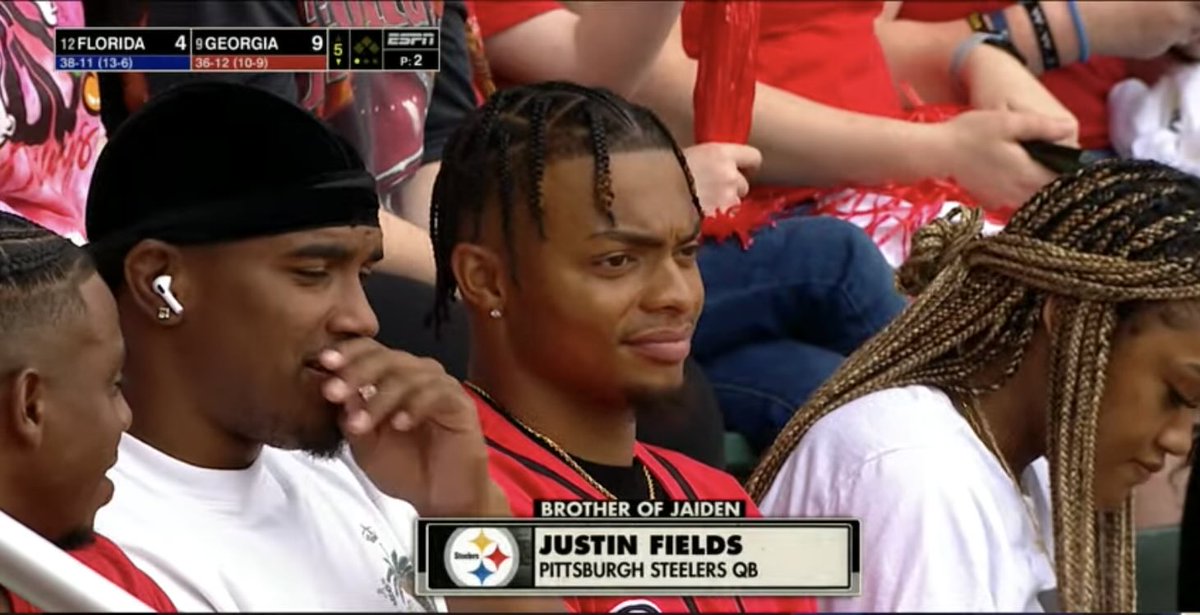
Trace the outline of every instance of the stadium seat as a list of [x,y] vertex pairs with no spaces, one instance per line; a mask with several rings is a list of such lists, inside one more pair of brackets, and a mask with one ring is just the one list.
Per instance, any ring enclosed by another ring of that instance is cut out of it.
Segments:
[[747,439],[737,432],[726,431],[725,436],[725,461],[726,471],[740,480],[746,479],[758,463],[758,456],[754,451]]
[[1177,579],[1179,562],[1180,534],[1179,526],[1140,530],[1137,534],[1136,543],[1136,574],[1138,611],[1142,613],[1162,613],[1177,612]]

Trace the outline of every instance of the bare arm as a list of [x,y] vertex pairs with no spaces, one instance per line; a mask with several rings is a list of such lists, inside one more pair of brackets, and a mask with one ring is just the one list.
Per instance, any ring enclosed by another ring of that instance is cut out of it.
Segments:
[[[823,105],[758,82],[756,87],[750,143],[763,154],[763,167],[756,179],[767,185],[828,186],[849,183],[875,185],[890,182],[909,183],[932,177],[952,177],[987,206],[1011,206],[1022,202],[1052,177],[1023,151],[1016,142],[1026,140],[1060,141],[1074,133],[1073,122],[1034,114],[1005,111],[973,111],[941,124],[921,124],[851,112]],[[682,142],[692,142],[694,115],[691,95],[696,82],[697,62],[685,56],[677,24],[656,63],[646,85],[633,96],[635,100],[654,109]]]
[[[1091,55],[1140,59],[1147,59],[1160,55],[1172,47],[1194,40],[1200,32],[1200,2],[1078,1],[1077,5],[1089,42]],[[893,19],[899,3],[891,3],[877,24],[876,31],[896,79],[908,81],[930,100],[953,100],[954,90],[948,71],[955,48],[971,31],[965,19],[932,23]],[[1041,2],[1062,67],[1080,60],[1081,51],[1073,20],[1066,2]],[[1026,67],[1036,75],[1045,71],[1040,50],[1027,10],[1015,3],[1003,10],[1014,45],[1027,61]]]
[[432,284],[435,280],[436,268],[433,257],[432,246],[428,232],[382,208],[380,212],[380,224],[383,235],[384,251],[384,259],[378,266],[380,270]]
[[[894,19],[894,15],[886,11],[876,25],[876,33],[885,53],[895,81],[909,83],[929,102],[962,102],[961,88],[957,80],[952,78],[949,71],[955,49],[972,31],[965,19],[941,22],[924,22]],[[1060,60],[1064,65],[1079,60],[1078,40],[1065,2],[1042,2],[1041,6],[1046,14],[1057,48]],[[1034,32],[1024,8],[1015,4],[1004,10],[1014,44],[1027,61],[1027,67],[1037,75],[1042,71],[1041,56]]]
[[431,241],[428,231],[433,184],[440,169],[441,161],[435,161],[422,166],[398,188],[399,203],[393,203],[400,215],[395,214],[383,207],[379,212],[384,245],[384,260],[378,265],[381,271],[432,284],[436,281],[436,269]]
[[[849,112],[815,103],[769,86],[757,85],[751,144],[762,151],[765,162],[757,179],[771,185],[828,185],[842,182],[879,183],[889,180],[909,181],[942,173],[933,155],[918,157],[903,155],[917,143],[933,145],[938,138],[930,127]],[[487,55],[499,74],[520,82],[535,82],[564,77],[565,65],[557,48],[569,45],[563,25],[614,14],[616,6],[644,3],[617,3],[607,4],[572,2],[569,10],[552,11],[487,39]],[[633,92],[632,99],[652,108],[664,119],[683,146],[692,142],[694,116],[692,92],[696,81],[697,62],[684,54],[680,22],[675,21],[655,61],[649,66],[644,85]],[[528,46],[532,41],[552,47],[540,49]],[[632,40],[627,27],[620,40]]]
[[[901,182],[945,174],[938,145],[940,138],[935,127],[871,116],[842,110],[817,103],[759,82],[756,88],[750,144],[762,151],[764,163],[756,179],[765,184],[782,185],[830,185],[843,182],[876,183],[892,180]],[[684,144],[693,143],[694,116],[692,92],[696,82],[698,63],[684,54],[680,27],[677,23],[653,67],[646,85],[634,93],[634,100],[655,110]],[[925,151],[926,155],[910,156],[917,149]]]
[[564,80],[608,88],[621,95],[628,95],[648,76],[650,65],[679,14],[683,3],[679,1],[653,1],[649,2],[604,2],[582,7],[579,14],[563,9],[548,12],[487,38],[486,50],[488,59],[496,73],[518,82]]
[[438,160],[423,165],[415,172],[413,176],[406,180],[401,189],[401,201],[399,209],[400,217],[427,232],[429,228],[433,186],[442,162]]

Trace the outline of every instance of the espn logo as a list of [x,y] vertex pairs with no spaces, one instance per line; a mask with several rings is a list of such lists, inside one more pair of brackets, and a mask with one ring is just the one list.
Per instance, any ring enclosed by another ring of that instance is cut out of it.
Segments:
[[384,44],[385,49],[437,49],[439,41],[439,31],[435,29],[403,29],[401,30],[390,30],[386,32]]

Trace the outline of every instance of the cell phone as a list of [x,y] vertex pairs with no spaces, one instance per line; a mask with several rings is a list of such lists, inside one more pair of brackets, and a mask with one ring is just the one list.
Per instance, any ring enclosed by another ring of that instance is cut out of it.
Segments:
[[1020,144],[1033,159],[1046,168],[1058,174],[1064,174],[1071,173],[1087,165],[1086,154],[1084,150],[1041,141],[1027,141]]

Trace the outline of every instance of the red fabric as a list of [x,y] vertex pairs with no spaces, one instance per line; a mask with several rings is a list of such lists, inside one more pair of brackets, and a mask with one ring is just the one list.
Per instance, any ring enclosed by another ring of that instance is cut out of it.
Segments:
[[[699,143],[710,142],[743,143],[748,141],[751,127],[755,94],[757,52],[760,26],[761,2],[746,0],[712,0],[701,5],[702,30],[711,34],[700,52],[697,77],[693,95],[695,114],[695,141]],[[720,109],[716,111],[709,109],[719,105]]]
[[[86,547],[69,552],[71,555],[156,611],[162,613],[176,613],[176,609],[170,600],[157,584],[133,564],[123,552],[113,543],[107,539],[97,535],[94,542]],[[8,596],[13,608],[13,613],[37,613],[42,612],[23,599],[9,592]]]
[[530,1],[514,0],[468,0],[468,7],[478,21],[481,36],[485,39],[547,12],[565,8],[561,3],[553,0],[534,0]]
[[[747,142],[755,80],[823,104],[876,116],[906,117],[873,26],[883,8],[882,1],[781,3],[739,1],[737,7],[727,7],[725,2],[685,2],[682,20],[685,52],[700,62],[695,93],[697,141]],[[787,189],[756,186],[742,204],[706,217],[702,229],[705,237],[721,241],[736,236],[744,247],[752,245],[751,233],[798,203],[814,199],[820,202],[816,213],[836,214],[837,209],[869,192],[892,197],[870,207],[879,213],[866,228],[874,236],[874,227],[890,217],[888,212],[901,208],[906,200],[917,210],[897,232],[907,233],[936,213],[947,200],[971,202],[970,198],[951,181],[932,178],[911,186],[878,186],[846,192],[846,187]],[[916,121],[941,121],[957,110],[919,110],[907,117]]]
[[[541,499],[580,500],[579,491],[596,500],[604,500],[603,496],[558,457],[530,438],[509,420],[469,390],[476,402],[484,435],[488,438],[491,476],[506,493],[515,517],[533,517],[533,501]],[[668,464],[681,476],[699,500],[743,500],[749,517],[761,516],[753,502],[732,476],[672,451],[637,443],[634,456],[646,466],[667,497],[673,500],[688,500],[684,485],[679,483],[667,468]],[[816,610],[815,601],[809,598],[725,597],[693,597],[699,612],[715,613],[764,612],[808,613]],[[683,597],[624,597],[591,596],[564,598],[571,612],[608,613],[633,600],[651,602],[663,613],[688,612],[689,608]],[[530,462],[556,476],[552,478],[529,468]]]
[[466,14],[467,42],[471,63],[472,89],[476,99],[476,107],[484,105],[495,85],[487,82],[492,79],[490,69],[486,64],[487,60],[483,41],[484,39],[476,13],[475,4],[472,0],[464,4]]
[[[699,50],[699,71],[694,93],[696,141],[744,143],[748,140],[756,79],[820,102],[865,113],[899,117],[903,115],[872,26],[883,5],[873,2],[787,5],[739,0],[732,2],[685,3],[684,13],[685,46],[691,45],[690,55]],[[936,215],[948,200],[970,204],[974,200],[952,181],[930,177],[912,185],[889,185],[868,187],[790,188],[755,187],[741,204],[706,217],[701,230],[706,238],[722,241],[736,236],[745,249],[752,245],[752,233],[800,202],[817,201],[816,213],[845,218],[847,209],[870,218],[865,224],[858,222],[881,245],[899,233],[904,245],[913,231]],[[784,50],[770,41],[781,39],[800,49],[815,49],[822,36],[840,35],[841,46],[853,49],[850,53],[838,48],[838,62],[811,63],[819,54],[793,52],[785,56],[769,56]],[[912,93],[909,97],[916,110],[906,115],[910,121],[941,122],[962,110],[955,107],[924,107]],[[850,70],[852,88],[846,89],[842,80],[843,59]],[[787,82],[765,80],[763,74],[791,75]],[[884,236],[880,229],[886,221],[902,222]],[[864,205],[865,193],[884,196]],[[697,49],[698,39],[706,42]]]
[[[1128,64],[1123,59],[1107,57],[1094,57],[1083,63],[1075,63],[1042,75],[1041,81],[1079,120],[1081,145],[1087,149],[1101,149],[1110,148],[1108,109],[1107,95],[1114,85],[1130,76]],[[964,18],[972,12],[991,12],[1016,3],[1004,0],[938,1],[904,1],[898,18],[930,22],[951,20]]]
[[[543,14],[560,9],[567,10],[560,2],[553,0],[534,0],[530,1],[514,0],[467,0],[468,11],[474,19],[482,43],[486,46],[486,39]],[[496,89],[503,89],[519,84],[506,80],[505,75],[491,74]]]
[[[882,49],[874,33],[874,21],[882,12],[884,3],[875,1],[784,2],[762,1],[756,68],[758,81],[827,105],[874,115],[898,117],[903,112]],[[701,50],[714,35],[705,30],[703,20],[705,1],[687,0],[681,17],[684,47],[688,57],[699,58]]]

